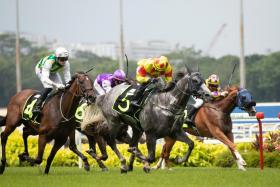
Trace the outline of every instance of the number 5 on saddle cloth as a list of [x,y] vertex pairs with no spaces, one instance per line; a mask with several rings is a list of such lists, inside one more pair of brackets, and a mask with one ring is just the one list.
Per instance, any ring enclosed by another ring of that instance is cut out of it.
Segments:
[[145,90],[142,97],[140,99],[139,104],[140,102],[140,107],[138,107],[134,105],[131,104],[131,102],[134,98],[137,85],[132,85],[128,87],[125,91],[118,96],[113,106],[113,109],[118,112],[125,115],[129,116],[133,118],[137,121],[139,121],[139,113],[149,97],[156,91],[156,86],[152,84],[149,84],[145,89]]

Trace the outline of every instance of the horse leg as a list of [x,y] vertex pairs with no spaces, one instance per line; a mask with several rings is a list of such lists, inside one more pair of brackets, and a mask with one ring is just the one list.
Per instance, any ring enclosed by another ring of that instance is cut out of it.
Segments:
[[74,130],[70,132],[69,137],[70,142],[69,145],[69,149],[73,152],[79,157],[81,158],[84,163],[84,169],[87,171],[91,170],[90,169],[89,163],[88,162],[87,157],[84,156],[77,148],[75,141],[75,130]]
[[[236,147],[233,142],[233,135],[231,135],[226,136],[219,128],[216,127],[214,128],[209,129],[211,133],[215,138],[219,140],[226,145],[227,145],[236,161],[239,169],[243,170],[243,171],[247,170],[244,168],[244,165],[246,165],[246,163],[243,159],[239,152],[236,149]],[[230,138],[232,138],[232,142],[230,139]],[[229,138],[227,137],[229,136]]]
[[175,143],[175,140],[169,137],[165,137],[164,140],[165,138],[165,144],[163,146],[161,154],[160,159],[157,164],[154,168],[157,169],[162,168],[160,169],[165,169],[165,167],[166,165],[169,170],[171,168],[171,164],[169,158],[171,150]]
[[20,123],[20,118],[9,118],[9,116],[6,117],[5,129],[1,134],[2,153],[2,155],[0,169],[0,174],[3,174],[5,169],[6,163],[6,145],[9,135],[15,130],[17,126],[19,126],[21,122]]
[[63,138],[57,139],[55,139],[55,141],[51,151],[48,158],[47,159],[47,163],[45,168],[45,172],[43,173],[47,174],[49,173],[49,171],[50,167],[55,155],[56,155],[56,153],[65,143],[67,139],[67,137]]
[[33,129],[28,126],[24,126],[23,129],[23,134],[22,134],[24,145],[24,152],[18,155],[20,162],[22,162],[26,161],[30,163],[32,167],[34,164],[35,163],[31,161],[33,161],[29,155],[28,146],[28,137],[31,135],[36,135],[37,133],[37,132],[33,130]]
[[[194,147],[194,143],[186,134],[183,129],[184,128],[180,128],[177,130],[172,132],[172,137],[174,137],[174,140],[177,140],[185,143],[188,144],[188,150],[185,155],[181,158],[180,158],[177,156],[174,161],[175,163],[180,164],[187,161]],[[183,124],[184,116],[179,116],[174,122],[173,126],[180,126],[178,125]],[[167,151],[170,153],[172,147],[170,147],[170,150]]]
[[151,133],[147,134],[146,132],[146,142],[148,153],[147,161],[145,162],[143,170],[147,173],[150,172],[150,163],[154,162],[155,160],[155,154],[156,144],[156,140],[157,140],[155,135]]
[[[187,136],[183,130],[182,128],[180,131],[181,132],[176,133],[175,138],[177,140],[185,143],[188,144],[188,150],[185,155],[181,158],[180,158],[177,156],[174,161],[175,163],[180,164],[184,162],[188,162],[187,161],[194,147],[194,142]],[[170,152],[172,147],[171,147],[169,151]]]
[[144,163],[147,159],[141,152],[138,148],[138,142],[143,134],[144,133],[135,128],[132,128],[133,134],[131,139],[129,143],[129,147],[128,152],[132,153],[129,159],[128,167],[128,171],[133,171],[133,165],[135,158],[136,157],[143,161]]
[[46,135],[45,134],[41,134],[39,135],[38,144],[38,152],[37,156],[35,160],[32,159],[31,161],[31,165],[32,163],[41,164],[43,160],[43,155],[47,141]]
[[[239,169],[245,171],[246,171],[245,167],[243,167],[247,165],[245,161],[242,157],[241,154],[234,148],[233,150],[232,148],[228,146],[232,154],[236,161],[238,168]],[[234,144],[234,140],[233,133],[231,132],[227,134],[228,139]]]
[[16,126],[7,126],[7,124],[5,130],[1,133],[1,137],[2,151],[2,155],[0,169],[0,174],[3,174],[5,169],[6,163],[6,145],[8,138],[9,135],[15,130]]
[[[86,135],[88,139],[90,148],[90,150],[86,151],[89,155],[91,155],[96,161],[98,165],[102,170],[103,171],[108,171],[108,169],[104,164],[102,161],[102,160],[106,160],[108,157],[106,149],[106,143],[102,137],[98,136],[94,137],[92,136]],[[102,154],[101,158],[100,156],[99,158],[96,153],[96,148],[95,144],[98,143],[99,148]]]
[[110,141],[107,141],[108,144],[115,153],[119,159],[121,163],[121,173],[127,173],[128,170],[126,164],[126,160],[122,155],[118,149],[116,145],[116,141],[114,137],[113,139],[111,136]]

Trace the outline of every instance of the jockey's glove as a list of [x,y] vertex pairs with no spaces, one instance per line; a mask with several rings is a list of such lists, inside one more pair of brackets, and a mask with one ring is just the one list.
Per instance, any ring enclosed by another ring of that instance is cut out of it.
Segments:
[[57,89],[64,89],[65,87],[65,85],[58,83],[56,83],[55,86]]
[[221,91],[221,96],[226,97],[228,95],[228,91],[223,91],[222,93]]
[[151,81],[151,83],[155,83],[154,84],[158,82],[160,80],[157,78],[152,78]]

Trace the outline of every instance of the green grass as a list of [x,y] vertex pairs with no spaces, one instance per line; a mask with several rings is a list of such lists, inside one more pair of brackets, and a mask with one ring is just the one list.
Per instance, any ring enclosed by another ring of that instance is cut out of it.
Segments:
[[239,187],[246,186],[246,187],[250,186],[254,187],[263,186],[268,187],[279,186],[280,182],[280,169],[276,169],[266,168],[262,171],[255,168],[250,168],[245,172],[240,171],[235,168],[231,168],[227,169],[223,168],[193,168],[189,167],[185,168],[181,167],[175,167],[172,171],[166,170],[161,170],[153,171],[148,174],[144,173],[141,168],[137,168],[132,172],[125,174],[120,174],[120,170],[117,168],[110,168],[108,172],[102,172],[97,168],[91,168],[91,172],[85,172],[84,170],[73,167],[52,167],[49,175],[42,174],[44,170],[42,167],[7,167],[5,173],[0,178],[0,187],[17,186],[35,186],[39,187],[48,186],[48,187],[57,186],[61,187],[65,186],[69,187],[76,186],[83,187],[88,186],[111,187],[123,186],[126,187],[138,187],[136,186],[153,187],[157,186],[164,187],[171,187],[180,186],[184,187],[189,186],[213,186],[217,187],[219,186],[226,187],[235,186]]

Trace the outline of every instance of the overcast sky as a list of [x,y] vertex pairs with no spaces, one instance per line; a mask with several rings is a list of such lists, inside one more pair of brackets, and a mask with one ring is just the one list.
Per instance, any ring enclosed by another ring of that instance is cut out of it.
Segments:
[[[239,27],[240,19],[239,15],[240,11],[240,0],[123,0],[124,34],[125,44],[131,41],[146,40],[164,40],[173,44],[178,43],[184,46],[188,47],[192,46],[203,51],[207,50],[215,35],[223,24],[227,24],[211,50],[210,55],[218,57],[227,54],[234,54],[238,55],[240,50]],[[119,0],[19,0],[20,4],[20,31],[38,35],[45,35],[51,39],[55,38],[60,41],[68,43],[79,42],[92,43],[115,42],[119,42]],[[244,0],[245,54],[259,53],[266,54],[269,50],[274,51],[280,51],[280,0]],[[15,6],[15,0],[0,0],[0,32],[11,31],[15,31],[16,27]]]

